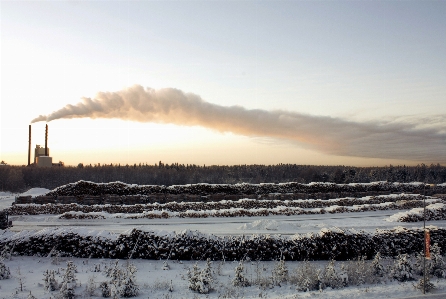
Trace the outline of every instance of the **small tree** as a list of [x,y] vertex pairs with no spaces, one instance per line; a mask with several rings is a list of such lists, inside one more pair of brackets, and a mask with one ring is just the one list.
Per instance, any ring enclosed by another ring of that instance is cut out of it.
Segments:
[[58,284],[55,278],[55,275],[54,270],[46,270],[43,275],[44,275],[44,287],[46,291],[53,291],[57,290],[58,286]]
[[109,284],[106,282],[101,282],[100,286],[98,287],[100,288],[102,297],[107,298],[111,296],[111,292]]
[[187,276],[188,274],[189,285],[189,289],[194,290],[192,291],[197,291],[199,290],[198,279],[199,281],[200,270],[198,267],[197,261],[193,267],[193,269],[188,271]]
[[286,260],[282,259],[277,262],[273,271],[273,278],[276,285],[280,285],[280,283],[285,282],[288,280],[288,269],[285,263],[285,261]]
[[426,259],[423,251],[418,253],[417,253],[415,257],[415,261],[413,269],[415,274],[419,275],[423,275],[424,273],[424,269],[426,269],[426,273],[431,273],[433,268],[432,261],[431,259]]
[[0,280],[7,279],[9,279],[11,275],[9,267],[7,267],[3,261],[3,259],[0,259]]
[[18,290],[22,293],[25,287],[25,284],[26,278],[21,272],[20,268],[19,266],[16,270],[16,273],[15,278],[17,279],[19,286],[18,285]]
[[371,264],[371,274],[377,277],[383,277],[385,273],[385,269],[381,262],[381,256],[379,252],[377,252]]
[[321,285],[321,279],[320,277],[321,271],[314,266],[308,261],[304,261],[300,266],[296,268],[294,277],[293,278],[297,285],[297,290],[306,292],[320,289]]
[[436,242],[431,248],[431,252],[432,270],[432,274],[439,278],[446,278],[446,263],[444,260],[443,255],[442,257],[440,248]]
[[72,261],[68,261],[67,263],[67,267],[64,274],[63,279],[60,290],[60,297],[64,299],[71,299],[75,298],[76,277],[75,276],[76,271],[76,267]]
[[119,295],[121,291],[121,288],[124,277],[125,279],[125,274],[123,270],[119,267],[118,262],[117,260],[114,265],[115,266],[109,267],[105,270],[106,276],[106,277],[110,278],[110,283],[109,281],[108,285],[110,292],[110,296],[113,298],[119,298]]
[[359,285],[367,283],[372,281],[372,270],[370,266],[365,262],[365,257],[361,257],[356,260],[350,261],[342,266],[342,270],[344,270],[343,275],[339,275],[343,281],[343,286],[352,285]]
[[323,287],[330,287],[333,289],[335,289],[343,287],[343,281],[336,271],[335,265],[335,261],[331,259],[325,268],[322,277],[322,281]]
[[199,292],[203,294],[207,294],[208,292],[212,290],[213,286],[212,285],[214,280],[213,277],[211,262],[209,258],[208,258],[206,262],[206,264],[204,268],[201,272],[199,276],[199,283],[200,287]]
[[139,288],[137,284],[136,283],[135,273],[137,272],[137,268],[132,264],[129,264],[126,270],[126,274],[124,276],[122,286],[120,293],[122,297],[133,297],[137,296],[139,292]]
[[32,295],[31,291],[30,291],[27,297],[27,299],[38,299],[36,297]]
[[391,277],[401,282],[414,280],[413,273],[413,269],[411,264],[409,260],[407,254],[399,254],[393,265],[390,270]]
[[213,277],[212,272],[211,263],[208,258],[206,265],[204,269],[200,271],[196,262],[195,266],[194,264],[193,270],[188,272],[189,282],[189,289],[196,291],[202,294],[208,294],[212,289]]
[[95,276],[89,276],[88,280],[86,284],[85,291],[85,295],[89,297],[94,296],[95,294],[96,289]]
[[[429,292],[434,289],[436,288],[434,284],[430,281],[429,275],[426,275],[426,279],[423,278],[425,277],[421,277],[417,284],[413,286],[417,289],[423,292],[425,292],[423,291]],[[426,282],[426,284],[423,283]],[[423,286],[426,285],[426,287]]]
[[114,265],[112,267],[108,267],[105,271],[106,277],[110,278],[110,283],[116,286],[121,286],[122,279],[124,275],[124,274],[123,270],[119,267],[118,262],[117,260]]
[[235,269],[235,276],[232,282],[233,285],[237,287],[246,287],[250,285],[248,280],[244,277],[244,269],[243,260],[242,262],[241,260]]

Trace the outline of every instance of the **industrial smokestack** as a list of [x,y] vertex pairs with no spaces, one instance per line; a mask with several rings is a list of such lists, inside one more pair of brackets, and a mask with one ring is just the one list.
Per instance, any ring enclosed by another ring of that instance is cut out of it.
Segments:
[[31,149],[31,125],[29,125],[29,141],[28,156],[28,166],[30,165],[30,161]]
[[48,151],[48,143],[47,145],[48,141],[48,124],[46,124],[45,131],[45,156],[49,156]]

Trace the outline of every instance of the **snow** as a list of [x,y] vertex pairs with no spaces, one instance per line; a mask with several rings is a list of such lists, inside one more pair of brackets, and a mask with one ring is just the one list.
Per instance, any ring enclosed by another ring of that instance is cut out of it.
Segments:
[[[262,297],[273,298],[318,298],[323,299],[336,298],[389,298],[422,297],[421,293],[413,287],[412,282],[401,282],[387,280],[379,284],[367,284],[336,289],[327,288],[322,291],[301,292],[296,290],[296,285],[290,282],[286,282],[265,289],[255,285],[244,287],[233,287],[232,282],[238,262],[212,262],[214,289],[208,295],[201,295],[188,289],[187,271],[193,267],[196,261],[167,261],[169,270],[163,270],[166,261],[141,260],[135,261],[126,261],[120,260],[117,265],[121,267],[133,262],[137,269],[135,276],[140,290],[139,295],[133,298],[223,298],[224,294],[232,294],[231,298],[258,298]],[[99,283],[110,279],[105,276],[105,268],[113,265],[115,261],[100,259],[93,259],[41,257],[13,257],[4,261],[11,273],[11,279],[0,280],[0,290],[1,298],[26,298],[30,292],[37,298],[42,299],[54,298],[59,291],[45,291],[43,279],[45,270],[55,270],[57,283],[61,283],[68,261],[72,261],[77,269],[75,276],[77,283],[74,292],[81,298],[102,298],[99,289]],[[267,277],[275,267],[276,262],[244,262],[245,277],[250,281],[256,278],[256,271],[260,268],[260,275]],[[446,280],[442,279],[433,281],[438,288],[432,292],[440,298],[446,295]],[[87,281],[93,277],[96,287],[94,296],[84,297]],[[292,274],[301,262],[285,262],[290,274]],[[21,275],[23,282],[23,291],[17,291],[19,284],[18,279]],[[316,267],[325,268],[326,262],[313,262]],[[205,269],[206,261],[198,261],[198,268]],[[101,272],[93,272],[99,268]],[[172,287],[172,291],[168,290]]]
[[[56,236],[71,233],[115,240],[119,234],[129,234],[135,228],[155,233],[160,236],[169,236],[175,234],[207,238],[219,236],[267,234],[286,235],[297,240],[300,234],[365,231],[370,232],[394,228],[395,224],[387,220],[400,213],[408,213],[412,211],[419,213],[419,208],[410,210],[385,210],[351,213],[300,215],[289,216],[275,215],[252,217],[204,218],[132,219],[136,214],[110,214],[103,212],[88,213],[105,219],[60,219],[58,215],[9,216],[14,225],[10,230],[0,231],[0,240],[25,239],[39,234],[48,233]],[[263,297],[272,298],[398,298],[421,295],[414,289],[411,282],[403,283],[388,281],[382,284],[359,286],[308,292],[296,292],[296,286],[289,283],[265,289],[254,286],[239,288],[232,287],[232,282],[238,262],[214,262],[213,267],[216,272],[218,267],[221,274],[216,275],[216,289],[209,294],[209,298],[217,298],[230,293],[234,297],[255,298]],[[193,266],[194,261],[168,261],[170,270],[162,270],[164,261],[144,260],[132,260],[138,268],[136,279],[141,291],[137,298],[183,298],[206,297],[188,290],[187,270]],[[43,272],[49,268],[60,273],[56,278],[61,283],[63,271],[59,270],[66,266],[67,258],[62,258],[58,265],[54,263],[54,258],[38,257],[15,257],[4,261],[11,271],[12,278],[0,281],[0,298],[12,298],[18,286],[18,268],[25,279],[25,291],[19,293],[17,298],[26,298],[30,290],[36,298],[43,299],[53,298],[57,292],[43,291]],[[89,259],[72,258],[78,270],[76,274],[78,285],[75,290],[77,294],[82,294],[89,278],[93,276],[97,284],[106,280],[104,272],[91,272],[95,264],[99,264],[103,267],[113,262],[105,259]],[[3,191],[0,195],[0,209],[10,207],[17,195]],[[245,266],[246,276],[249,280],[255,275],[256,263],[247,262]],[[434,292],[440,294],[446,292],[446,279],[434,280],[437,288]],[[50,190],[42,188],[33,188],[22,194],[34,196],[46,194]],[[265,276],[274,269],[275,262],[261,262]],[[408,228],[421,227],[421,223],[399,223],[401,232]],[[446,228],[446,220],[427,221],[427,225]],[[342,199],[332,199],[330,207],[324,209],[328,212],[344,206],[336,206]],[[368,206],[367,201],[370,197],[360,198],[365,204],[344,208],[356,210],[363,206]],[[286,262],[290,271],[296,268],[300,262]],[[428,207],[439,209],[444,204],[434,203]],[[322,268],[327,262],[312,262]],[[278,211],[289,207],[279,206],[272,209]],[[202,270],[206,261],[198,261],[199,266]],[[92,298],[101,298],[98,289]],[[173,292],[167,291],[172,280]],[[161,209],[149,213],[163,213]],[[431,203],[435,199],[427,199],[426,203]],[[386,206],[390,203],[383,203],[376,206]],[[320,207],[308,210],[321,211]],[[85,213],[77,212],[70,212],[81,215]],[[255,200],[243,199],[239,202]],[[215,209],[205,211],[215,213]],[[127,261],[119,261],[122,266]],[[382,195],[392,197],[398,195]]]
[[[391,222],[401,222],[405,218],[408,216],[413,216],[422,217],[424,213],[424,209],[422,208],[415,208],[408,211],[400,212],[393,215],[387,218],[386,221]],[[442,203],[434,203],[427,206],[426,207],[426,212],[434,212],[434,213],[439,211],[446,210],[446,205]]]
[[27,191],[19,195],[22,196],[27,196],[31,195],[33,198],[37,196],[44,195],[51,191],[51,190],[44,188],[32,188]]
[[238,227],[239,230],[250,231],[260,231],[264,230],[273,231],[290,231],[295,232],[298,228],[298,226],[294,224],[279,221],[273,220],[264,219],[260,220],[257,220],[250,223],[243,224],[242,226]]

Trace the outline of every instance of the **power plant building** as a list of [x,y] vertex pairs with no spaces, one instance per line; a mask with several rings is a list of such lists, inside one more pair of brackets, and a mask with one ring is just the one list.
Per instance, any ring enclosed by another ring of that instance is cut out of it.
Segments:
[[[52,163],[52,157],[49,156],[48,139],[48,125],[46,125],[45,128],[45,147],[41,147],[40,145],[36,145],[36,147],[34,151],[34,165],[38,167],[64,166],[64,162],[60,162],[55,164]],[[28,165],[30,165],[31,147],[31,124],[29,127],[29,137],[28,158]]]
[[37,167],[52,167],[52,157],[44,156],[38,156],[37,159],[37,164],[36,162]]
[[[37,161],[39,157],[46,156],[47,156],[45,151],[45,147],[41,147],[40,145],[36,145],[35,151],[34,164],[36,164],[37,166],[38,162]],[[49,156],[49,148],[47,148],[48,154]]]

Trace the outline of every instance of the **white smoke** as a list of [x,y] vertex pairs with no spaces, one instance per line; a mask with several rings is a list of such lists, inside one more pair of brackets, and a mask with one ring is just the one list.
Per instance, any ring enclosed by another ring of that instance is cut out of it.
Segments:
[[64,118],[114,118],[144,122],[167,123],[190,126],[201,126],[223,132],[230,132],[247,136],[266,137],[289,140],[303,146],[333,155],[404,159],[422,161],[437,161],[442,163],[446,161],[446,118],[442,116],[432,119],[411,118],[404,121],[382,122],[366,122],[362,123],[324,116],[317,116],[280,110],[270,111],[255,109],[248,109],[238,106],[225,107],[206,102],[197,95],[170,88],[156,90],[136,85],[118,92],[99,92],[94,99],[84,98],[75,105],[69,105],[48,115],[35,118],[32,122],[49,121]]

